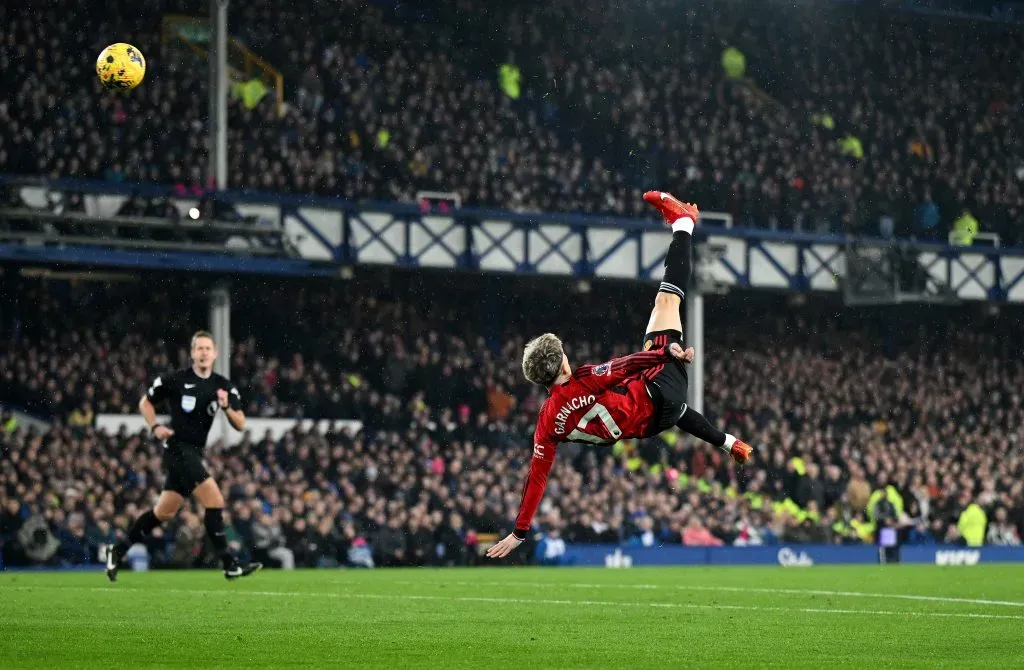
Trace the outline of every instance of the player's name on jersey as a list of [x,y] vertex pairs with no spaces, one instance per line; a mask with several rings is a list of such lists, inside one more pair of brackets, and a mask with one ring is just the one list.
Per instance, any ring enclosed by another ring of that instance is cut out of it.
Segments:
[[555,433],[561,435],[565,433],[565,423],[573,411],[576,411],[592,404],[596,401],[596,396],[591,395],[573,397],[561,407],[555,417]]

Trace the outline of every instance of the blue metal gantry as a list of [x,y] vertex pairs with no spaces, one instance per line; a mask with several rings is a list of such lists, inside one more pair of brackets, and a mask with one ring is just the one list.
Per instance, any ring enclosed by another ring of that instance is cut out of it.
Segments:
[[[566,214],[558,215],[527,214],[465,208],[449,212],[425,211],[415,205],[357,204],[334,199],[225,191],[220,196],[259,225],[280,229],[294,251],[287,257],[256,257],[240,254],[117,248],[117,242],[38,245],[29,240],[0,237],[0,260],[42,263],[307,275],[332,275],[343,265],[372,264],[414,268],[442,268],[591,278],[658,280],[671,233],[659,222]],[[711,279],[724,286],[796,291],[839,291],[852,237],[730,228],[728,215],[702,214],[701,237],[718,252],[704,269]],[[1024,249],[970,248],[902,243],[933,281],[943,284],[960,300],[1024,303]],[[15,186],[27,206],[46,207],[53,193],[83,193],[86,213],[97,218],[97,224],[111,219],[124,199],[133,194],[148,197],[166,196],[166,188],[76,181],[20,182]],[[183,216],[198,203],[194,198],[173,198]],[[857,245],[889,249],[892,244],[881,240],[856,240]]]

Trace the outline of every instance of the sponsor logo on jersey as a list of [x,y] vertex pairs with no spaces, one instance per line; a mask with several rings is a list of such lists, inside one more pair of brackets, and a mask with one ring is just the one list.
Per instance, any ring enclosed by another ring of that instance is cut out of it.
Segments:
[[610,374],[611,366],[611,362],[607,362],[597,366],[593,370],[593,374],[596,376],[604,376]]
[[643,350],[647,351],[651,349],[653,345],[653,340],[647,340],[644,345]]
[[187,383],[183,385],[185,389],[190,389],[195,387],[197,385],[193,384],[189,384]]
[[195,408],[197,403],[197,399],[195,396],[187,395],[183,395],[181,398],[181,407],[183,411],[187,413],[191,413]]
[[559,410],[555,417],[555,433],[561,435],[565,433],[565,424],[571,413],[594,403],[597,398],[593,394],[586,396],[577,396],[567,401]]

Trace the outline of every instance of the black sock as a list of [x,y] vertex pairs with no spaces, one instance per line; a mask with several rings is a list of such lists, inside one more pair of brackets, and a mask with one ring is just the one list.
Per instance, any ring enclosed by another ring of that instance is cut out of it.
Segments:
[[673,238],[668,250],[664,263],[665,269],[659,292],[671,293],[678,296],[682,299],[688,284],[691,272],[692,235],[684,231],[673,232]]
[[208,508],[205,512],[205,527],[214,549],[220,557],[225,567],[234,562],[234,558],[227,548],[227,542],[223,517],[223,510],[220,508]]
[[727,437],[725,433],[712,426],[704,416],[688,406],[682,416],[676,424],[678,428],[696,437],[717,447],[721,448],[725,445]]
[[144,542],[146,537],[156,528],[162,523],[155,515],[151,509],[136,519],[129,530],[127,539],[122,541],[117,544],[118,551],[123,555],[135,544]]

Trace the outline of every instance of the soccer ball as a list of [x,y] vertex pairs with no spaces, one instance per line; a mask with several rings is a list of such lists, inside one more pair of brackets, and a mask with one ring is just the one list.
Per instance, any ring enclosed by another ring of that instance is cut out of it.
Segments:
[[96,71],[102,85],[107,89],[124,91],[133,89],[141,83],[145,75],[146,65],[143,55],[136,47],[125,43],[115,43],[105,48],[99,55],[96,65]]

